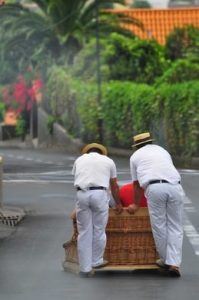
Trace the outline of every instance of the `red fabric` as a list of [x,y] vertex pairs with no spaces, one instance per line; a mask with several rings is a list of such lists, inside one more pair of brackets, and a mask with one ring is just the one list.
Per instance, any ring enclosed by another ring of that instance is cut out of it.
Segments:
[[[134,195],[134,187],[132,183],[128,183],[130,184],[126,184],[120,188],[119,192],[120,196],[121,204],[122,202],[123,207],[127,207],[131,204],[133,203]],[[147,201],[144,195],[144,190],[142,190],[142,194],[141,198],[140,207],[147,207]]]

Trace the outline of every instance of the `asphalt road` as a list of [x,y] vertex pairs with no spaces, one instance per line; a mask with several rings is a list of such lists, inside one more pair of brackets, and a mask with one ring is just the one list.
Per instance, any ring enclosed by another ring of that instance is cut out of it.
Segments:
[[[199,171],[195,170],[181,170],[183,184],[186,194],[184,221],[184,234],[182,277],[178,279],[169,278],[161,275],[155,271],[113,272],[102,272],[89,279],[84,279],[75,274],[63,271],[62,266],[64,255],[63,243],[71,238],[72,226],[69,216],[74,206],[74,198],[75,194],[71,172],[72,165],[75,157],[60,153],[54,153],[43,151],[11,149],[0,149],[0,154],[3,158],[4,165],[3,184],[3,201],[5,205],[23,208],[26,212],[26,216],[17,226],[12,229],[7,237],[0,239],[0,300],[7,300],[57,300],[61,299],[72,300],[117,300],[138,299],[185,300],[189,299],[198,300],[199,290],[199,221],[198,217],[199,211],[198,193]],[[118,169],[118,176],[120,184],[130,181],[129,165],[128,158],[114,158]]]

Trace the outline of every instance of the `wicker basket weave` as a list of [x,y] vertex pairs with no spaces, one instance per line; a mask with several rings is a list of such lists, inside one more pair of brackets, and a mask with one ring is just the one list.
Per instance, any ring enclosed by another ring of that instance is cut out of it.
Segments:
[[[155,247],[153,236],[151,231],[151,227],[147,208],[140,208],[135,215],[131,215],[125,210],[119,215],[116,214],[114,209],[109,209],[109,218],[108,223],[106,229],[107,239],[107,243],[104,256],[109,262],[109,265],[148,265],[155,264],[155,262],[158,257]],[[65,260],[74,263],[78,263],[77,246],[77,236],[78,234],[75,220],[73,220],[73,226],[74,230],[73,234],[72,239],[64,244],[63,246],[65,250]]]
[[63,248],[65,249],[65,261],[73,263],[78,263],[77,243],[77,240],[78,234],[76,221],[77,220],[73,219],[73,234],[71,240],[68,241],[63,244]]
[[157,254],[151,230],[151,226],[147,208],[140,208],[135,215],[130,215],[125,209],[121,215],[116,215],[114,211],[110,209],[109,215],[109,219],[106,230],[107,238],[107,243],[105,251],[105,257],[111,264],[116,265],[139,265],[154,264],[157,258]]

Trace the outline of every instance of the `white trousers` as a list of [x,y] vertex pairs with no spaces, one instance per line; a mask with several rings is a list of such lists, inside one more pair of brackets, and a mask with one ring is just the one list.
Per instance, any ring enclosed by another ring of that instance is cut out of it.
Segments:
[[76,210],[77,215],[78,239],[78,246],[77,244],[79,261],[80,271],[85,272],[91,271],[92,267],[102,263],[103,261],[103,257],[106,244],[106,235],[105,231],[108,219],[109,199],[109,193],[105,190],[90,190],[86,191],[77,191]]
[[163,260],[165,264],[171,265],[180,266],[182,258],[183,227],[183,223],[182,219],[183,215],[184,195],[184,192],[180,184],[176,184],[174,185],[166,183],[160,183],[156,184],[152,184],[148,186],[145,192],[146,197],[148,201],[148,206],[152,229],[153,234],[157,250],[161,259]]

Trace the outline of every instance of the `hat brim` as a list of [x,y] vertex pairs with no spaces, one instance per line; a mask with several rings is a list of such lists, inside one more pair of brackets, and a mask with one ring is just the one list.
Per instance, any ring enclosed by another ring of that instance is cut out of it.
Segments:
[[148,143],[149,142],[154,141],[154,139],[150,139],[137,143],[133,144],[132,147],[135,147],[139,145]]
[[107,148],[100,144],[94,143],[90,144],[87,144],[89,145],[84,146],[81,152],[83,153],[81,154],[85,154],[88,153],[89,150],[94,149],[98,149],[100,150],[102,154],[107,156],[108,153]]

